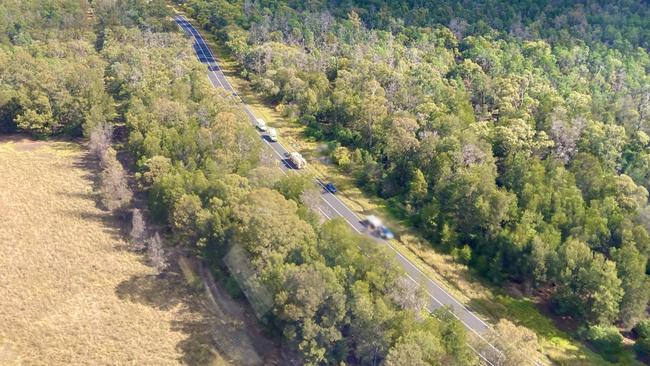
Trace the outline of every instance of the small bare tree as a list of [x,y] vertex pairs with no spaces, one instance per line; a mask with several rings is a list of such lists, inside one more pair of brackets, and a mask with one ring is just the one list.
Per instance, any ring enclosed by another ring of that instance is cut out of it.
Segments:
[[556,108],[551,115],[551,123],[550,136],[555,145],[555,154],[559,160],[566,164],[568,164],[574,155],[578,152],[577,143],[580,138],[583,129],[586,124],[585,118],[580,117],[574,118],[571,122],[567,122],[568,118],[564,109]]
[[426,307],[427,303],[424,292],[420,284],[408,277],[402,276],[397,281],[395,285],[390,290],[389,295],[397,305],[403,309],[415,311],[418,316]]
[[114,211],[122,208],[129,204],[133,195],[128,185],[126,173],[120,162],[117,160],[115,151],[109,147],[104,155],[105,159],[104,169],[101,174],[101,189],[102,202],[109,210]]
[[457,18],[453,18],[450,22],[448,27],[452,32],[459,40],[463,38],[466,31],[469,26],[469,23],[463,19]]
[[168,266],[168,264],[163,245],[162,241],[157,231],[148,241],[148,250],[149,258],[152,264],[156,269],[159,273],[165,270]]
[[107,123],[100,123],[91,130],[90,134],[89,143],[89,147],[92,153],[96,155],[100,160],[103,168],[105,161],[105,156],[111,144],[112,134],[113,131],[112,126]]
[[133,250],[141,250],[145,248],[144,238],[146,231],[146,224],[144,220],[143,216],[141,212],[138,208],[132,209],[132,227],[130,232],[130,236],[132,240],[132,244],[131,246]]

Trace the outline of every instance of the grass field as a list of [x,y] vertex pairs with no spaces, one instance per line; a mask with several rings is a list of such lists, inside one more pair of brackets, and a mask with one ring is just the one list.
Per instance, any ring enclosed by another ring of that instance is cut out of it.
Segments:
[[[495,323],[501,318],[506,318],[519,325],[526,326],[537,334],[544,354],[551,362],[563,365],[613,365],[590,349],[570,334],[559,329],[551,319],[540,311],[533,300],[519,296],[511,296],[496,288],[482,282],[469,272],[467,267],[455,262],[451,256],[437,252],[404,222],[399,219],[386,201],[361,191],[352,177],[342,172],[322,155],[324,144],[307,136],[305,127],[294,121],[283,117],[278,108],[265,102],[261,96],[251,89],[249,82],[237,74],[237,63],[229,54],[225,47],[207,32],[202,32],[219,60],[219,64],[232,85],[255,114],[265,119],[269,125],[278,129],[280,142],[289,148],[301,152],[309,161],[309,171],[322,179],[335,182],[340,192],[339,197],[354,211],[359,215],[378,214],[397,235],[394,248],[414,263],[431,278],[436,280],[457,298],[488,321]],[[642,365],[634,357],[633,352],[628,348],[614,365]]]
[[[181,267],[172,264],[172,270],[158,277],[142,255],[128,251],[119,226],[112,216],[97,208],[93,191],[94,165],[81,145],[70,142],[47,142],[0,136],[0,285],[0,364],[59,365],[84,364],[101,365],[114,364],[151,365],[183,364],[242,365],[268,364],[258,353],[242,321],[215,307],[215,300],[208,297],[201,286],[190,286],[185,279],[194,277],[190,263],[185,261]],[[229,299],[218,299],[221,304],[228,303]]]

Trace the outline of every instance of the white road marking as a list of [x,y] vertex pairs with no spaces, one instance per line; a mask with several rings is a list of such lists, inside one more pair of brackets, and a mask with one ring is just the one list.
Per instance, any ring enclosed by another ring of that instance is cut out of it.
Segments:
[[331,220],[331,217],[323,210],[319,207],[318,209],[322,215],[323,215],[329,220]]

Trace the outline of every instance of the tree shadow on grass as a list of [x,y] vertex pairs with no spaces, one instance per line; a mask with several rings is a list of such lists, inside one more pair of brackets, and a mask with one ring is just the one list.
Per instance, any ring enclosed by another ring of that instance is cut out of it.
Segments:
[[135,276],[119,284],[116,289],[116,294],[120,299],[145,305],[159,310],[166,311],[176,310],[177,312],[171,324],[171,329],[185,334],[186,338],[178,343],[175,347],[183,354],[179,362],[190,365],[199,365],[214,364],[219,356],[213,346],[212,333],[214,324],[217,320],[214,314],[203,300],[201,294],[189,288],[181,274],[174,272],[166,272],[160,275],[151,275]]
[[[232,364],[247,366],[283,364],[274,361],[279,357],[273,353],[273,344],[268,343],[242,315],[242,309],[238,308],[234,310],[227,306],[223,306],[223,301],[233,301],[229,299],[216,299],[214,303],[204,290],[194,290],[186,283],[183,275],[174,269],[161,275],[134,276],[118,285],[115,292],[120,299],[138,303],[164,311],[176,310],[170,329],[186,334],[186,338],[179,342],[176,347],[182,354],[180,362],[190,365],[223,364],[225,359]],[[228,295],[219,293],[219,297]]]
[[[85,174],[81,177],[92,185],[92,192],[72,192],[62,191],[58,193],[66,198],[88,200],[93,202],[95,207],[102,211],[98,212],[94,211],[80,212],[71,210],[63,212],[65,215],[78,216],[81,220],[88,221],[100,222],[105,230],[111,237],[119,242],[124,243],[124,238],[128,237],[130,227],[126,224],[127,220],[130,216],[127,211],[122,211],[115,213],[108,211],[102,201],[99,193],[100,187],[100,174],[99,161],[94,154],[89,151],[84,151],[80,158],[76,159],[72,164],[74,168],[82,170]],[[129,249],[127,245],[124,245],[118,249]]]
[[[84,151],[80,158],[75,160],[72,164],[73,167],[82,170],[87,173],[81,178],[88,180],[92,183],[93,191],[98,191],[100,180],[99,175],[100,171],[99,164],[99,160],[89,151]],[[96,202],[99,203],[98,199]]]
[[[86,196],[94,201],[96,207],[104,211],[109,212],[108,208],[104,204],[101,199],[101,169],[99,160],[91,151],[84,151],[80,158],[75,160],[72,164],[72,166],[85,172],[82,178],[90,183],[92,187],[92,193]],[[124,212],[118,212],[117,215],[124,219]],[[121,156],[128,154],[121,150],[118,154]],[[134,185],[132,181],[130,187],[134,191],[133,187]]]
[[[102,230],[115,242],[120,244],[115,246],[116,249],[123,250],[130,250],[128,243],[124,239],[128,237],[128,226],[123,224],[123,220],[121,220],[109,212],[82,211],[70,210],[62,210],[60,214],[70,217],[78,218],[82,222],[97,222],[102,226]],[[84,194],[78,194],[60,193],[61,195],[68,196],[77,196],[81,198],[86,198]]]
[[[71,165],[75,168],[83,171],[86,173],[81,177],[90,183],[93,191],[90,193],[79,194],[78,197],[90,199],[95,202],[95,207],[105,212],[109,212],[108,208],[103,204],[100,193],[101,187],[101,170],[99,164],[99,159],[94,154],[89,151],[85,151],[80,158],[75,160]],[[67,194],[70,196],[74,196],[77,194]]]
[[159,275],[148,275],[134,276],[129,279],[124,281],[117,286],[116,293],[120,299],[146,305],[164,311],[168,311],[185,302],[184,298],[192,293],[181,289],[185,287],[184,280],[180,274],[172,272],[166,272]]

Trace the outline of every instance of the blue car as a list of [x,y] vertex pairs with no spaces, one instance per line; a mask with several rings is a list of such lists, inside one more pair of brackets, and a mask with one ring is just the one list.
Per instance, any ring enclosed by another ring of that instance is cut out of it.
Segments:
[[333,183],[330,182],[325,185],[325,189],[331,193],[333,194],[337,192],[337,190]]
[[389,240],[394,239],[394,235],[387,227],[383,226],[379,229],[379,233],[381,237],[387,240]]

